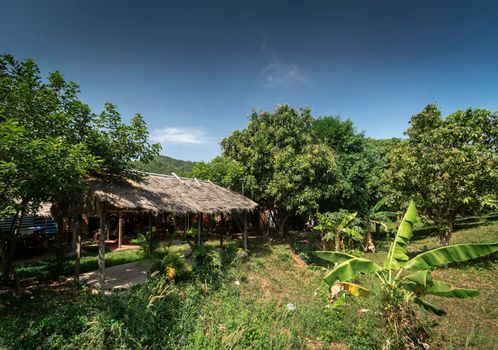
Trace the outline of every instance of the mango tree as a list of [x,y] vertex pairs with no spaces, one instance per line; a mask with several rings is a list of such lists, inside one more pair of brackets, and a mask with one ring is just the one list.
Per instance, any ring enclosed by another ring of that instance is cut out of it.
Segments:
[[337,170],[336,161],[333,151],[328,147],[318,142],[313,132],[313,118],[309,109],[297,110],[287,105],[279,105],[274,112],[252,113],[247,128],[241,131],[236,130],[228,137],[222,140],[223,156],[233,159],[243,166],[246,172],[245,193],[268,211],[277,224],[280,234],[283,236],[289,217],[296,214],[308,215],[315,214],[319,208],[319,200],[326,198],[331,198],[335,192]]
[[415,199],[422,213],[438,225],[441,245],[448,245],[455,227],[455,223],[458,216],[474,213],[489,204],[496,205],[498,197],[496,186],[498,179],[498,113],[480,109],[471,109],[456,112],[444,118],[436,105],[428,105],[423,111],[413,116],[410,121],[410,126],[406,132],[408,139],[395,147],[390,154],[390,165],[388,175],[391,191],[391,197],[400,204],[407,196]]
[[424,309],[440,316],[445,314],[444,310],[427,300],[426,295],[434,295],[442,297],[465,298],[477,296],[479,292],[473,289],[458,288],[446,282],[434,279],[432,275],[432,270],[449,264],[461,262],[482,257],[492,253],[498,251],[498,243],[466,244],[453,245],[430,250],[410,258],[407,251],[407,246],[413,234],[413,225],[419,220],[415,204],[411,201],[389,250],[387,257],[382,266],[366,258],[360,258],[341,252],[324,251],[316,252],[320,258],[336,264],[324,277],[324,281],[330,286],[338,286],[355,296],[359,296],[371,293],[369,289],[352,282],[361,274],[375,274],[380,291],[380,296],[383,307],[383,315],[394,334],[396,344],[421,342],[419,338],[422,334],[419,329],[410,328],[415,321],[415,314],[412,308],[412,304],[417,304]]

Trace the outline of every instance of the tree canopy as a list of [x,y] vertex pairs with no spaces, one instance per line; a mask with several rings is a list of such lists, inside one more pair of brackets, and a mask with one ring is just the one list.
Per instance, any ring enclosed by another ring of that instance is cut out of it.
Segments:
[[221,142],[224,151],[224,155],[238,162],[244,166],[246,173],[246,183],[247,193],[262,206],[270,211],[278,223],[279,229],[283,233],[285,223],[291,214],[309,214],[318,210],[320,199],[328,198],[333,194],[337,169],[335,157],[333,151],[328,147],[319,142],[313,133],[313,119],[309,109],[297,110],[287,105],[280,105],[273,113],[268,112],[254,113],[250,116],[247,128],[241,131],[235,131]]
[[408,138],[393,149],[390,155],[391,166],[389,172],[391,185],[393,190],[392,195],[400,201],[407,196],[414,198],[422,212],[442,228],[441,239],[442,244],[448,244],[452,234],[457,216],[477,211],[485,206],[496,205],[497,196],[496,185],[498,181],[498,160],[497,145],[498,121],[496,113],[481,109],[471,109],[456,112],[443,119],[436,105],[430,104],[422,112],[413,116],[406,134]]
[[61,73],[57,72],[50,73],[44,82],[39,69],[33,60],[16,61],[12,55],[0,55],[0,187],[0,217],[14,216],[13,224],[8,234],[11,244],[8,253],[3,245],[0,250],[2,266],[2,279],[7,282],[16,281],[15,272],[11,265],[11,261],[24,214],[35,211],[44,200],[56,203],[57,210],[67,216],[71,205],[79,202],[86,186],[85,178],[90,175],[97,176],[129,176],[132,162],[136,160],[147,160],[158,153],[159,145],[149,145],[148,140],[148,131],[143,118],[139,115],[133,117],[130,124],[123,123],[116,107],[111,104],[106,104],[103,112],[98,115],[92,113],[89,107],[78,99],[79,88],[77,84],[65,81]]

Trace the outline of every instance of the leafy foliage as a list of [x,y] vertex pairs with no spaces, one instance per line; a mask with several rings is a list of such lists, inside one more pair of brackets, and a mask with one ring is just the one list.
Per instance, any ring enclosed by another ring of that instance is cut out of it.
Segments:
[[240,162],[225,156],[217,156],[210,163],[203,162],[199,162],[195,164],[192,172],[193,176],[201,179],[214,181],[222,186],[226,187],[238,192],[242,192],[243,183],[246,178],[246,170],[243,164]]
[[334,189],[334,195],[321,202],[321,211],[336,211],[340,208],[361,210],[370,204],[370,195],[367,190],[369,182],[374,181],[372,170],[374,168],[376,159],[374,154],[367,144],[363,133],[358,133],[351,120],[342,120],[338,117],[328,116],[315,119],[313,122],[313,131],[319,141],[333,150],[336,159],[338,175],[336,177],[337,182]]
[[441,113],[435,105],[428,105],[422,112],[413,116],[410,122],[411,126],[406,132],[408,139],[393,149],[390,155],[391,166],[389,172],[389,180],[392,185],[391,195],[400,203],[405,196],[413,196],[419,204],[421,211],[441,227],[441,243],[448,245],[457,216],[474,212],[488,203],[494,203],[497,195],[496,186],[498,179],[498,154],[496,150],[498,142],[498,121],[497,114],[486,110],[472,109],[456,112],[445,118],[441,118]]
[[[406,324],[414,321],[415,315],[411,309],[411,303],[419,304],[422,308],[438,315],[444,315],[444,311],[423,298],[430,293],[442,297],[465,298],[476,296],[478,291],[470,289],[455,288],[450,283],[434,280],[429,269],[449,264],[478,258],[498,251],[498,243],[464,244],[451,246],[429,250],[410,259],[406,248],[413,234],[413,226],[418,220],[417,210],[412,200],[400,224],[397,234],[392,243],[383,267],[367,259],[354,257],[338,252],[319,252],[318,256],[330,261],[335,261],[337,265],[324,275],[324,281],[332,287],[337,282],[341,283],[353,281],[359,274],[376,274],[381,288],[381,295],[384,305],[383,313],[386,320],[393,332],[397,346],[420,344],[424,340],[419,337],[425,335],[416,330]],[[343,290],[351,290],[359,296],[359,287],[346,285]],[[403,273],[405,269],[417,271],[407,275]],[[403,314],[407,317],[399,317]]]
[[332,195],[336,176],[336,166],[334,154],[329,148],[316,141],[312,133],[313,120],[309,109],[296,110],[286,105],[280,105],[273,113],[265,112],[252,114],[247,128],[242,131],[235,131],[221,142],[225,156],[242,164],[247,174],[246,180],[247,192],[251,198],[270,211],[277,220],[280,232],[283,233],[285,223],[291,214],[309,214],[318,211],[319,201]]
[[363,240],[362,229],[358,226],[359,222],[357,218],[357,212],[351,213],[344,210],[337,211],[339,212],[317,214],[317,225],[313,228],[321,232],[322,236],[321,238],[324,242],[333,241],[335,245],[335,249],[343,251],[347,248],[349,249],[353,249],[353,241],[360,242]]
[[23,215],[36,210],[42,201],[50,201],[56,204],[57,216],[68,215],[81,203],[86,187],[85,178],[90,175],[105,176],[130,176],[130,168],[133,161],[138,160],[146,161],[159,152],[159,145],[149,145],[148,140],[148,131],[143,119],[139,114],[133,117],[130,124],[124,124],[115,106],[107,102],[103,112],[97,115],[91,112],[90,108],[78,99],[79,86],[72,82],[66,82],[59,72],[49,73],[46,83],[42,79],[40,70],[33,60],[17,61],[10,55],[0,55],[0,184],[3,188],[0,193],[0,213],[2,217],[13,215],[15,224],[7,234],[12,248],[6,252],[3,244],[0,250],[2,265],[2,276],[15,281],[15,272],[12,268],[11,261]]

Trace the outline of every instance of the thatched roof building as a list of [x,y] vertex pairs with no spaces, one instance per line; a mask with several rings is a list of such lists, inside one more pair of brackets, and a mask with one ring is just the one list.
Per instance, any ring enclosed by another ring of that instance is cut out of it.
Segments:
[[143,174],[143,179],[136,181],[130,179],[118,181],[108,182],[98,179],[90,179],[91,197],[106,207],[106,211],[133,212],[141,211],[155,214],[162,213],[184,214],[193,213],[229,213],[255,210],[258,204],[246,197],[209,181],[178,177],[173,175]]

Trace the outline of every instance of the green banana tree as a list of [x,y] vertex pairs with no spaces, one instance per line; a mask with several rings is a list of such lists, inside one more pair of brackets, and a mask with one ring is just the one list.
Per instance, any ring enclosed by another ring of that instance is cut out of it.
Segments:
[[498,251],[498,243],[466,244],[460,244],[433,249],[410,258],[406,248],[413,234],[413,226],[418,220],[417,210],[412,200],[400,224],[396,235],[390,247],[387,257],[382,266],[366,258],[359,258],[352,255],[337,251],[318,251],[317,256],[336,265],[324,275],[324,281],[330,286],[332,291],[342,290],[356,296],[361,296],[372,293],[369,289],[351,282],[361,274],[375,274],[378,278],[381,293],[379,294],[383,307],[383,315],[398,342],[408,342],[421,344],[421,328],[405,330],[415,324],[416,316],[411,306],[415,303],[424,309],[440,316],[445,314],[444,310],[425,299],[426,295],[435,295],[441,297],[466,298],[478,296],[479,291],[473,289],[457,288],[449,283],[433,278],[431,271],[436,268],[452,263],[461,262],[482,257]]
[[363,236],[359,227],[353,225],[354,221],[358,214],[357,212],[349,213],[345,210],[337,211],[337,212],[318,214],[318,224],[314,228],[322,233],[322,241],[325,245],[328,242],[333,242],[335,251],[336,250],[344,251],[346,246],[345,244],[345,240],[361,242],[363,240]]
[[363,214],[364,225],[366,229],[366,233],[364,239],[364,251],[366,252],[370,251],[375,253],[375,246],[372,238],[371,227],[373,223],[376,227],[377,231],[381,226],[387,232],[394,230],[394,226],[395,226],[390,217],[398,215],[397,213],[388,211],[380,211],[380,208],[384,205],[386,198],[382,198],[371,208]]
[[410,259],[407,252],[406,248],[413,234],[413,226],[418,220],[415,204],[411,201],[389,250],[388,255],[382,266],[370,260],[363,258],[358,258],[342,252],[320,251],[316,253],[320,258],[336,264],[334,268],[326,273],[324,279],[327,284],[331,286],[337,283],[341,284],[345,290],[353,290],[355,295],[360,295],[370,292],[365,288],[351,283],[360,273],[367,274],[375,273],[382,284],[392,289],[398,289],[403,291],[406,300],[413,301],[427,310],[443,316],[444,311],[423,299],[425,295],[430,294],[445,297],[467,298],[478,295],[478,290],[457,288],[448,283],[436,280],[432,277],[431,270],[449,264],[479,258],[492,253],[498,251],[498,243],[464,244],[453,245],[429,250]]

